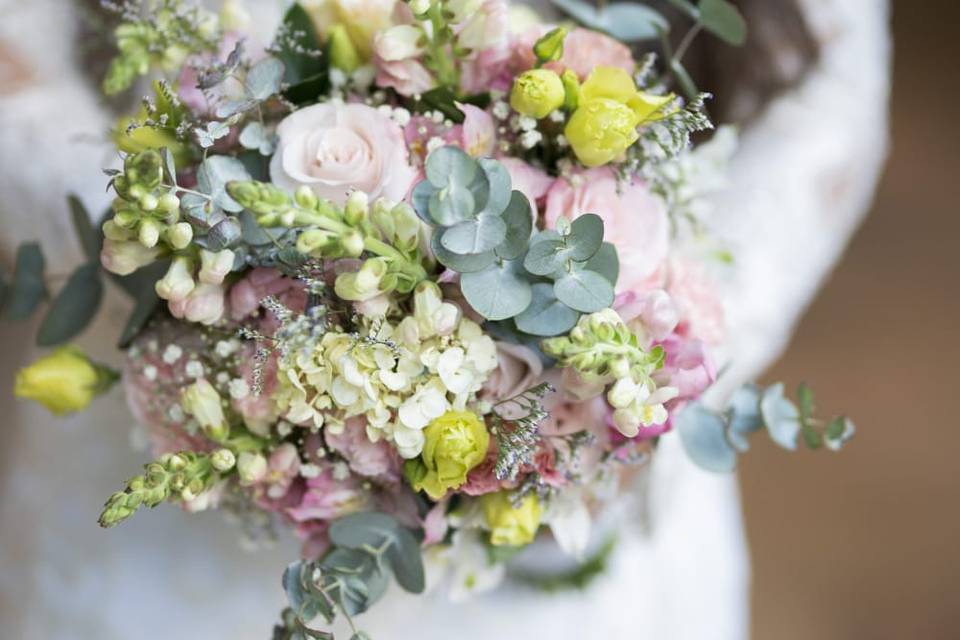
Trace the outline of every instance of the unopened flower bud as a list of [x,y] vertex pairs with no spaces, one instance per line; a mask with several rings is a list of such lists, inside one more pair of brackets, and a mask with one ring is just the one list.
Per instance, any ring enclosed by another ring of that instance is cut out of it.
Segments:
[[574,71],[567,69],[561,75],[561,80],[565,91],[564,104],[564,108],[568,111],[572,112],[576,110],[579,104],[580,96],[580,85],[578,77]]
[[169,192],[160,197],[158,204],[160,210],[168,213],[171,212],[178,211],[180,204],[180,200],[173,192]]
[[352,41],[345,25],[341,24],[336,24],[329,30],[327,35],[330,60],[332,66],[343,71],[348,74],[351,73],[359,67],[361,63],[360,57]]
[[177,301],[186,298],[196,286],[192,276],[193,266],[192,262],[188,257],[181,256],[174,258],[165,276],[156,283],[155,288],[157,294],[160,298],[170,301]]
[[138,203],[141,210],[148,212],[154,211],[157,207],[159,203],[158,198],[152,194],[148,193],[140,198]]
[[345,256],[352,257],[359,257],[362,253],[364,249],[364,239],[361,233],[355,230],[351,230],[342,236],[340,242]]
[[161,229],[160,224],[151,218],[147,218],[141,221],[138,230],[138,237],[140,244],[147,248],[151,248],[155,246],[159,240]]
[[172,471],[176,471],[184,468],[187,464],[186,459],[182,456],[178,454],[173,454],[168,458],[165,466]]
[[234,467],[236,463],[236,456],[228,449],[222,448],[215,451],[210,458],[211,464],[217,471],[224,472],[228,471]]
[[168,228],[165,235],[167,241],[175,250],[181,250],[189,246],[193,238],[193,230],[191,225],[186,222],[181,222],[173,225]]
[[315,257],[321,257],[325,250],[329,249],[332,242],[336,237],[333,233],[325,230],[315,229],[311,229],[301,233],[297,239],[296,247],[299,252],[306,255],[312,255]]
[[127,231],[118,225],[113,219],[105,221],[101,228],[104,236],[107,240],[120,241],[124,241],[129,239],[129,235]]
[[183,410],[195,418],[206,435],[213,440],[220,441],[227,436],[229,429],[223,410],[219,394],[206,379],[202,378],[182,391],[181,402]]
[[410,0],[409,6],[414,16],[422,16],[428,12],[432,4],[431,0]]
[[368,213],[369,199],[367,193],[360,191],[353,191],[348,197],[345,206],[345,218],[348,224],[352,225],[356,225],[364,219]]
[[563,54],[563,47],[564,41],[567,35],[567,29],[563,27],[556,27],[540,38],[534,45],[533,50],[539,62],[543,64],[560,60]]
[[237,459],[237,471],[241,484],[246,485],[251,485],[260,481],[266,476],[268,468],[268,462],[265,456],[259,453],[247,452],[242,452]]
[[128,275],[140,268],[155,261],[158,255],[158,249],[144,247],[139,241],[129,240],[113,240],[108,237],[104,241],[100,256],[101,265],[108,271],[121,276]]
[[294,195],[294,199],[297,205],[307,209],[314,209],[318,202],[318,198],[309,186],[299,186]]

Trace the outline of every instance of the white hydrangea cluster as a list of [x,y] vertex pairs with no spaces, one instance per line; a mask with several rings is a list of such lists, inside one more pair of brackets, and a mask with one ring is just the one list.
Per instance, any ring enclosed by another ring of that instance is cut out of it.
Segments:
[[462,410],[471,402],[497,364],[495,344],[474,321],[463,317],[456,304],[443,301],[439,287],[434,283],[424,281],[414,292],[414,313],[395,324],[385,320],[363,319],[364,328],[358,335],[330,330],[313,350],[293,352],[280,365],[278,376],[280,383],[276,399],[287,419],[298,424],[340,431],[348,418],[363,415],[367,421],[367,435],[373,442],[386,437],[406,459],[421,454],[425,439],[422,429],[450,409]]

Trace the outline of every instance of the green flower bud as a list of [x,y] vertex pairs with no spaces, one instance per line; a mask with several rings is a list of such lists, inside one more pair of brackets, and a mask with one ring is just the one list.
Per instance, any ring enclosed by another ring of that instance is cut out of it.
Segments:
[[564,102],[564,108],[571,112],[575,111],[579,104],[580,96],[580,87],[579,80],[576,73],[567,68],[561,75],[561,80],[563,84],[565,93]]
[[229,181],[226,186],[227,193],[241,205],[259,216],[274,212],[289,206],[290,199],[286,192],[273,184],[255,181]]
[[409,6],[413,14],[418,17],[426,14],[429,10],[432,4],[431,0],[410,0]]
[[[135,198],[139,198],[147,192],[153,190],[162,182],[163,172],[163,163],[159,151],[149,149],[138,153],[127,156],[124,162],[124,174],[131,185],[130,195]],[[135,194],[133,185],[139,186],[146,191]]]
[[364,252],[364,238],[357,230],[352,230],[343,235],[340,242],[344,255],[350,257],[358,257]]
[[140,243],[147,248],[153,248],[159,240],[160,234],[162,229],[159,223],[152,219],[148,218],[141,221],[138,231],[138,238]]
[[345,207],[345,219],[350,226],[355,226],[365,219],[368,213],[369,201],[368,195],[361,191],[354,191],[348,196]]
[[359,67],[361,63],[359,55],[350,37],[346,27],[341,24],[335,24],[328,32],[328,49],[330,57],[330,62],[334,67],[343,71],[348,74],[351,73]]
[[112,219],[105,221],[101,228],[104,236],[107,240],[119,241],[124,241],[129,239],[129,233]]
[[560,60],[563,54],[563,44],[568,32],[567,29],[561,26],[553,29],[538,40],[534,45],[533,50],[539,63],[543,64]]
[[157,207],[159,203],[158,198],[152,194],[148,193],[140,198],[138,203],[141,210],[148,212],[154,211]]
[[185,249],[190,243],[193,237],[193,233],[192,226],[186,222],[181,222],[168,227],[165,236],[167,241],[174,249],[179,250]]
[[563,105],[565,96],[564,86],[559,76],[553,71],[546,69],[533,69],[525,72],[515,79],[510,98],[510,103],[513,109],[524,115],[538,119],[543,118]]
[[316,257],[330,256],[331,251],[336,245],[336,236],[333,232],[317,229],[311,229],[301,233],[297,239],[296,246],[299,253]]
[[160,210],[168,213],[179,212],[180,200],[173,192],[168,192],[159,198],[158,206]]
[[341,299],[355,301],[363,301],[372,298],[381,293],[380,282],[388,273],[388,262],[382,258],[373,258],[365,261],[360,270],[354,273],[343,273],[338,276],[335,283],[335,292]]
[[236,463],[236,458],[231,450],[223,448],[215,451],[211,456],[211,464],[216,471],[224,472],[228,471],[234,467]]
[[309,209],[314,209],[318,203],[318,199],[315,193],[307,186],[300,186],[296,191],[294,195],[294,199],[297,205]]

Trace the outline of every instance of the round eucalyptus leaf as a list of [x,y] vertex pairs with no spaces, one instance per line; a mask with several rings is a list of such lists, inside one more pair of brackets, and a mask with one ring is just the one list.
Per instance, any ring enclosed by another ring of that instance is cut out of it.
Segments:
[[675,427],[686,451],[692,461],[702,468],[714,472],[732,472],[736,466],[736,452],[727,440],[724,431],[724,422],[720,416],[696,402],[686,406],[677,417]]
[[506,238],[507,226],[502,217],[490,215],[481,215],[473,220],[466,220],[455,225],[446,230],[441,237],[441,245],[450,251],[461,254],[472,255],[493,250]]
[[284,65],[278,58],[268,57],[255,64],[247,74],[245,86],[251,97],[259,101],[263,101],[279,92],[281,83],[284,73]]
[[49,308],[40,326],[37,336],[37,345],[42,346],[54,346],[68,341],[77,335],[86,327],[96,314],[103,296],[103,285],[100,276],[98,263],[87,263],[73,272]]
[[555,296],[552,285],[545,283],[537,283],[532,286],[532,300],[530,305],[525,311],[514,318],[514,322],[519,330],[532,335],[548,337],[565,334],[575,325],[579,317],[578,313],[559,301]]
[[513,317],[521,313],[530,305],[532,297],[532,286],[522,275],[519,260],[514,260],[494,264],[482,271],[471,273],[466,273],[461,276],[461,289],[467,301],[480,315],[489,320],[500,320]]
[[330,530],[330,539],[335,544],[353,549],[382,548],[386,545],[385,558],[401,587],[410,592],[418,593],[423,591],[425,584],[424,570],[419,545],[413,535],[393,518],[383,513],[373,512],[362,512],[339,519],[332,524]]
[[439,223],[432,218],[429,209],[429,204],[431,198],[437,190],[429,181],[423,180],[416,185],[412,192],[411,198],[413,207],[418,216],[425,222],[433,226]]
[[427,179],[437,188],[444,188],[453,183],[465,186],[473,182],[481,166],[470,156],[457,146],[443,146],[430,153],[426,161],[425,171]]
[[604,227],[602,219],[596,214],[588,213],[578,217],[571,223],[571,231],[567,239],[567,243],[571,248],[571,256],[574,260],[582,262],[588,260],[596,254],[600,248],[603,240]]
[[554,283],[554,292],[559,300],[575,310],[587,313],[599,311],[610,306],[614,300],[614,288],[607,279],[597,272],[586,270],[578,270],[566,274]]
[[563,240],[544,240],[531,245],[524,259],[524,268],[533,275],[546,276],[553,273],[562,267],[568,255],[564,250],[565,246]]
[[520,257],[527,248],[529,242],[533,224],[532,214],[530,205],[525,196],[520,191],[513,191],[509,203],[501,216],[507,226],[505,239],[495,250],[498,257],[511,260]]
[[801,428],[799,412],[796,407],[784,394],[784,386],[781,382],[767,387],[760,400],[760,409],[762,417],[772,440],[782,447],[789,450],[796,450],[798,438]]
[[500,215],[510,203],[512,194],[512,181],[509,173],[501,163],[491,158],[482,158],[478,161],[485,176],[489,194],[483,209],[483,212],[495,215]]
[[431,239],[431,248],[438,261],[446,267],[459,273],[469,273],[483,270],[492,264],[495,259],[495,254],[491,251],[471,255],[457,254],[444,248],[439,238],[447,231],[443,229],[436,229]]
[[619,260],[616,248],[612,243],[607,242],[603,242],[598,250],[583,266],[584,269],[600,273],[611,285],[616,286],[619,273]]
[[215,225],[209,232],[207,236],[209,250],[214,251],[219,251],[231,247],[239,241],[242,235],[242,227],[240,221],[234,217],[227,217]]
[[755,385],[749,384],[743,386],[733,394],[726,410],[728,426],[728,437],[730,441],[741,453],[749,449],[748,435],[762,427],[763,423],[759,406],[761,394],[759,388]]
[[233,181],[246,181],[252,179],[242,163],[238,159],[228,156],[209,156],[200,166],[197,172],[198,189],[211,197],[213,204],[227,211],[236,213],[242,211],[243,207],[226,192],[226,183]]
[[437,225],[444,226],[452,226],[458,223],[471,220],[474,215],[476,202],[473,194],[467,187],[452,185],[432,191],[427,204],[430,216]]

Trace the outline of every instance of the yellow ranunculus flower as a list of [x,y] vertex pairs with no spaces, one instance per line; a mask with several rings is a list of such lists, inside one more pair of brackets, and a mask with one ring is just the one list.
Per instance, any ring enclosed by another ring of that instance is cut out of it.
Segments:
[[489,435],[483,421],[476,415],[467,411],[449,411],[434,420],[424,429],[425,443],[420,457],[406,462],[405,472],[415,490],[424,490],[434,501],[442,498],[448,490],[460,487],[466,481],[467,473],[485,459],[489,443]]
[[17,397],[30,399],[38,402],[57,415],[61,415],[82,410],[88,406],[95,396],[105,391],[116,377],[115,373],[92,362],[79,348],[72,346],[63,346],[19,371],[16,376],[14,392]]
[[599,66],[592,71],[580,88],[578,107],[566,124],[565,135],[579,160],[588,167],[595,167],[609,163],[625,152],[639,137],[637,129],[641,124],[663,118],[662,108],[674,99],[672,95],[658,96],[638,91],[630,74],[618,67]]
[[487,525],[490,530],[490,543],[495,546],[522,546],[532,542],[540,525],[542,510],[538,498],[534,495],[528,495],[523,499],[518,507],[514,507],[507,490],[484,495],[480,499]]
[[524,72],[514,80],[510,98],[510,103],[513,109],[524,115],[538,119],[543,118],[563,105],[565,96],[565,91],[563,83],[557,73],[548,69],[533,69]]

